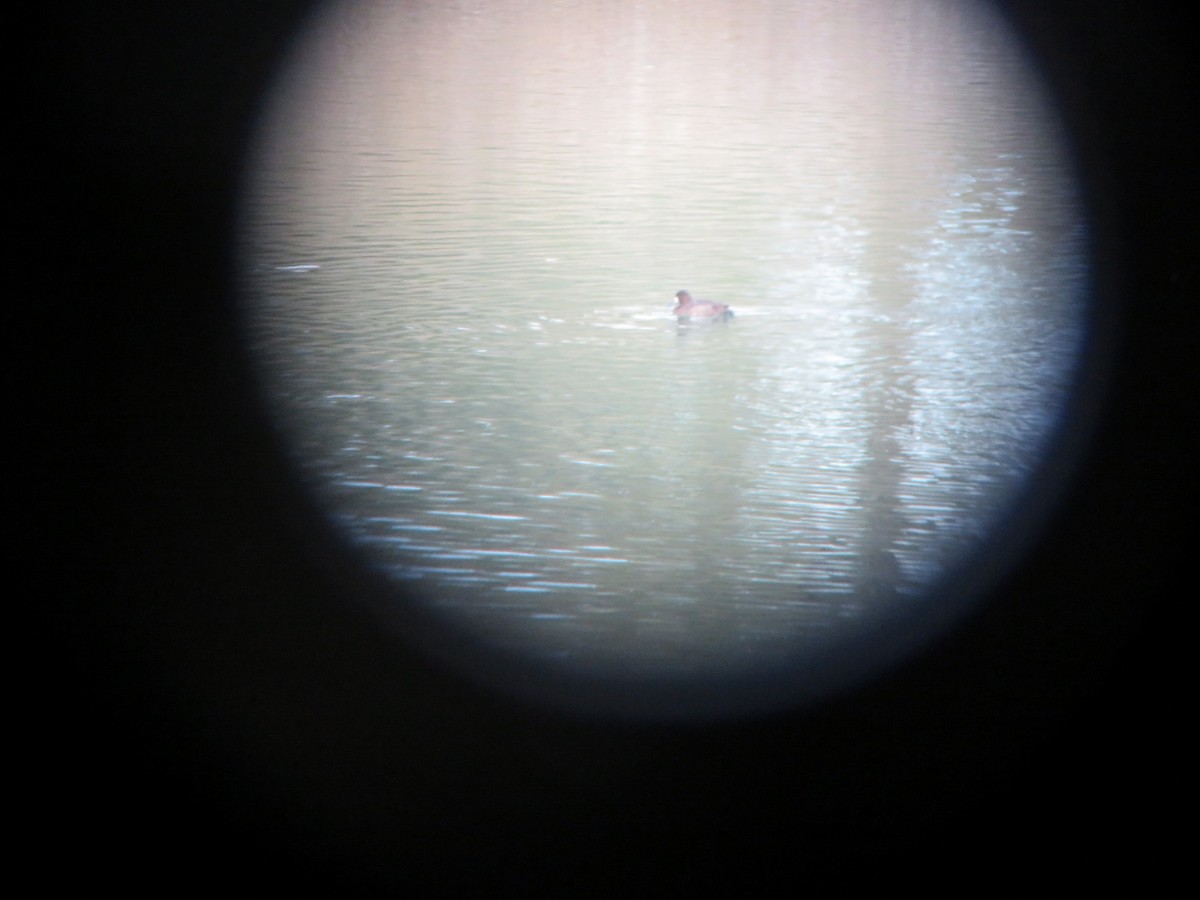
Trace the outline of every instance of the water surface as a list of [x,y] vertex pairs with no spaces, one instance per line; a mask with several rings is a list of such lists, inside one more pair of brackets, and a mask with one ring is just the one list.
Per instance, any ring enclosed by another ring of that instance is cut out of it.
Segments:
[[[1085,328],[1085,234],[1075,183],[1056,123],[1018,45],[984,6],[966,2],[466,2],[347,5],[335,6],[299,48],[265,119],[246,207],[247,321],[268,401],[311,488],[365,559],[396,584],[395,612],[421,602],[473,640],[571,671],[650,678],[755,670],[796,659],[897,608],[919,615],[944,574],[983,544],[1036,470],[1065,410]],[[678,288],[733,304],[729,323],[677,323],[669,311]]]

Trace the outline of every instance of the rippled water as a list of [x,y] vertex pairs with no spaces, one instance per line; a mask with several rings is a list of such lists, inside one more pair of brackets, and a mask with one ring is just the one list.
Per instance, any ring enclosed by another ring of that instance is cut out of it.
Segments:
[[[482,641],[586,670],[676,674],[752,665],[802,652],[806,638],[839,633],[877,610],[920,605],[929,588],[992,528],[1038,462],[1066,401],[1085,327],[1085,235],[1069,164],[1038,88],[999,23],[968,3],[558,3],[349,4],[307,48],[266,125],[246,214],[247,319],[269,402],[315,492],[367,560],[396,579],[398,605],[418,598]],[[678,288],[733,304],[729,323],[677,323],[669,311]]]

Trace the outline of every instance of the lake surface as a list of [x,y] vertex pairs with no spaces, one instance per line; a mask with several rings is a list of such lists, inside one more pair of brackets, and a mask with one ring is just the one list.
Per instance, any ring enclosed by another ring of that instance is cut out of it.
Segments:
[[[264,395],[311,489],[364,559],[396,583],[396,611],[420,602],[469,639],[576,673],[653,679],[745,672],[786,663],[901,607],[919,618],[944,575],[983,543],[1028,483],[1066,410],[1088,324],[1086,223],[1060,129],[1018,46],[985,6],[963,2],[461,2],[340,4],[312,26],[268,106],[247,189],[244,240],[247,336],[261,365]],[[733,305],[730,322],[677,322],[670,309],[679,288]]]

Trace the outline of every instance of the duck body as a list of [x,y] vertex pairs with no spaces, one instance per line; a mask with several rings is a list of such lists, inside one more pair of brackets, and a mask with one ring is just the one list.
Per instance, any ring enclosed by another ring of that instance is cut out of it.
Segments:
[[728,319],[733,317],[733,312],[727,304],[695,299],[687,290],[679,290],[675,296],[677,302],[673,309],[674,314],[681,319]]

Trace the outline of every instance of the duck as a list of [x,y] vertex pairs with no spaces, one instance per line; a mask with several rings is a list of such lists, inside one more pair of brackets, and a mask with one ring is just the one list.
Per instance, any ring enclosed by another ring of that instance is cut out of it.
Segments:
[[688,290],[680,290],[675,294],[676,302],[672,312],[681,319],[701,318],[710,319],[727,319],[733,317],[733,312],[727,304],[695,299]]

